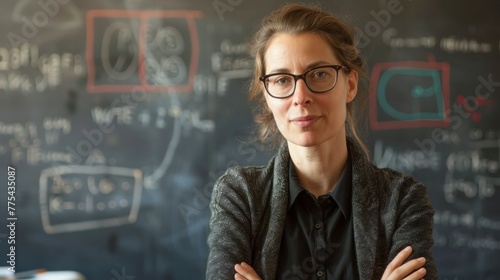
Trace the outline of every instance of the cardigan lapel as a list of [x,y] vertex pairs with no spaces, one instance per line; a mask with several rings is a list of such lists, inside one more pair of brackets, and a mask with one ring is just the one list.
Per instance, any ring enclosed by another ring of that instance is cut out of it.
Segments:
[[270,229],[273,233],[266,238],[264,247],[268,253],[268,260],[263,265],[266,275],[263,275],[262,279],[274,279],[276,276],[279,254],[284,226],[286,218],[289,195],[288,184],[289,156],[287,144],[283,144],[280,149],[275,159],[273,171],[272,191],[270,215],[270,224],[272,228]]
[[361,151],[358,145],[348,138],[348,142],[351,154],[353,172],[352,183],[352,205],[354,237],[356,255],[360,279],[373,279],[374,265],[376,257],[378,232],[379,208],[377,189],[371,186],[375,183],[372,174],[372,166]]

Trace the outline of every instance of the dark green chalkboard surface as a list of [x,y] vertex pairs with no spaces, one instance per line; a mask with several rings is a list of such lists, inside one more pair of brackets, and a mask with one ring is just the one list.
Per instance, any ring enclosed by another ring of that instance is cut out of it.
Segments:
[[[264,165],[271,155],[249,140],[252,118],[246,95],[253,66],[244,46],[262,17],[285,2],[257,0],[121,1],[18,0],[2,3],[0,22],[0,140],[1,186],[0,266],[14,266],[19,271],[37,269],[79,271],[89,279],[203,279],[207,259],[208,207],[213,183],[231,165]],[[412,174],[427,185],[436,211],[434,252],[441,279],[500,279],[500,135],[500,23],[498,19],[499,3],[492,1],[469,2],[420,0],[340,1],[333,0],[320,2],[359,29],[359,45],[368,64],[371,79],[367,126],[367,142],[375,164]],[[15,170],[15,178],[7,176],[9,166]],[[15,204],[7,204],[10,196],[15,196]],[[15,188],[8,189],[7,183],[15,181]],[[13,221],[15,229],[7,227]]]

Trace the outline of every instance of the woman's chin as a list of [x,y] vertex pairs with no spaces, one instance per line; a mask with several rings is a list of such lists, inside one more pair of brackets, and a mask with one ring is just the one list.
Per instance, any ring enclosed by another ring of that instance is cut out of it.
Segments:
[[293,137],[296,139],[289,139],[288,142],[291,143],[292,143],[297,146],[306,147],[311,147],[316,146],[322,143],[324,141],[319,141],[321,140],[316,137]]

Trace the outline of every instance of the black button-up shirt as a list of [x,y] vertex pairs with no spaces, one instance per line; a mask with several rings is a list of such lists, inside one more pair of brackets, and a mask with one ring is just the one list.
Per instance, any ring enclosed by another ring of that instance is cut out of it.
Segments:
[[352,168],[349,156],[341,176],[331,193],[319,196],[317,200],[312,193],[301,187],[293,164],[290,160],[289,185],[289,203],[278,261],[277,279],[358,279],[358,275],[354,245],[352,218],[352,205],[351,201],[352,193]]

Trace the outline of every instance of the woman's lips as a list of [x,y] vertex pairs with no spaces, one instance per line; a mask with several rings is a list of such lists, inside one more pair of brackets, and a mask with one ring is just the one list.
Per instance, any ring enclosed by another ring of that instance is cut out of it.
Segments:
[[291,120],[291,122],[301,127],[305,127],[309,126],[314,123],[314,122],[320,118],[319,116],[304,116],[302,117],[298,117]]

